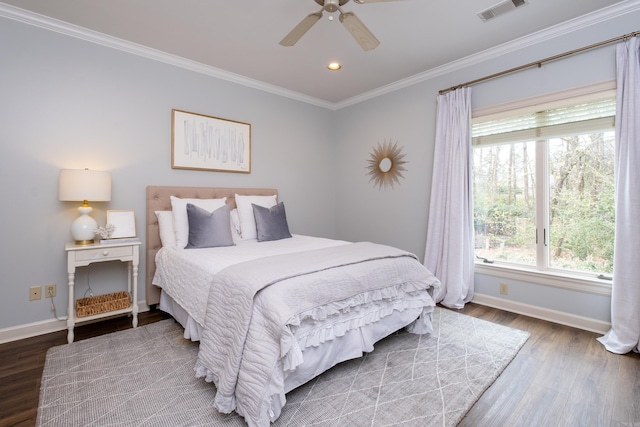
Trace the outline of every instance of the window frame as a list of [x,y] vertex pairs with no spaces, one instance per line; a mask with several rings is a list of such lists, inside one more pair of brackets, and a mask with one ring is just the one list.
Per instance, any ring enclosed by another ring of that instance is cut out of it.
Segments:
[[[576,271],[554,268],[549,265],[549,255],[548,244],[536,245],[536,266],[529,266],[501,260],[489,263],[482,259],[475,258],[475,273],[497,277],[601,295],[611,295],[612,280],[603,278],[596,273]],[[493,106],[475,109],[472,112],[472,123],[482,122],[507,117],[517,116],[532,111],[542,111],[607,97],[615,97],[616,84],[613,80],[595,84]],[[549,215],[539,215],[539,209],[548,209],[548,202],[549,190],[548,162],[536,162],[536,177],[544,177],[544,182],[536,187],[536,200],[545,200],[544,206],[536,206],[536,232],[544,235],[537,235],[538,239],[549,236],[543,230],[549,231]],[[548,145],[546,139],[535,141],[536,147],[536,157],[548,159]],[[472,149],[483,144],[474,144]]]

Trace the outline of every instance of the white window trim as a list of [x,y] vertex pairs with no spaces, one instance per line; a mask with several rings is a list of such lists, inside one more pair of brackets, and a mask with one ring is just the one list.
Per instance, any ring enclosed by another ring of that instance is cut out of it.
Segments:
[[591,131],[595,132],[605,130],[609,130],[615,127],[615,117],[603,117],[588,120],[547,126],[514,131],[483,136],[478,136],[473,138],[473,144],[474,148],[484,146],[498,145],[506,142],[513,143],[530,141],[538,139],[548,139],[560,137],[576,133],[578,131],[582,131],[585,133]]
[[493,120],[505,117],[528,113],[534,109],[540,109],[544,110],[558,108],[571,104],[575,101],[587,101],[602,98],[602,94],[610,90],[611,96],[615,96],[616,86],[616,80],[606,81],[556,92],[545,94],[538,96],[485,107],[477,108],[472,111],[472,122],[480,121]]
[[594,278],[589,278],[562,272],[542,271],[532,269],[528,269],[523,266],[519,266],[502,264],[498,265],[492,264],[486,264],[481,262],[476,262],[474,272],[480,274],[542,285],[600,295],[611,296],[612,281]]
[[[599,295],[611,296],[612,281],[570,273],[569,271],[541,270],[526,266],[506,263],[494,264],[489,264],[476,260],[474,273],[515,280]],[[525,113],[532,110],[532,107],[543,109],[557,108],[574,102],[578,100],[588,100],[602,97],[603,93],[610,92],[610,96],[615,96],[616,80],[611,80],[557,92],[487,107],[479,108],[472,111],[473,121],[488,120]]]

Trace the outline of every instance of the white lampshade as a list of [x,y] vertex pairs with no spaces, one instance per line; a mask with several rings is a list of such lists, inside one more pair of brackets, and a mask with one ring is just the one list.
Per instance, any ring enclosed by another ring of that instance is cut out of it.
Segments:
[[111,197],[111,172],[97,171],[85,169],[83,170],[61,170],[59,181],[59,201],[110,201]]
[[88,244],[93,243],[94,235],[94,230],[98,228],[97,223],[89,214],[93,209],[88,205],[88,201],[110,201],[111,197],[111,174],[107,172],[84,169],[85,170],[61,170],[59,180],[59,201],[82,201],[83,205],[78,208],[80,215],[72,224],[71,231],[76,244]]

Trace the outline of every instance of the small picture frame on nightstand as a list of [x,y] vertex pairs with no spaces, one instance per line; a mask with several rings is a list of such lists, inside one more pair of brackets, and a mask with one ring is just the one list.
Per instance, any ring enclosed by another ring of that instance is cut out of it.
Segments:
[[111,224],[115,227],[113,232],[110,237],[110,239],[125,238],[129,238],[136,237],[135,218],[135,212],[132,210],[107,210],[107,223]]

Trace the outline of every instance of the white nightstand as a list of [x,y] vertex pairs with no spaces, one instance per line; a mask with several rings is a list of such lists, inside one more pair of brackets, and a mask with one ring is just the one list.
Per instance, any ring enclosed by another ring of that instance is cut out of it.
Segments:
[[[66,244],[69,295],[68,300],[68,318],[67,322],[68,332],[68,344],[74,341],[74,325],[79,323],[125,313],[131,313],[133,318],[132,322],[133,328],[138,326],[137,283],[139,260],[139,247],[142,243],[138,241],[130,241],[121,243],[78,245],[71,243]],[[132,305],[127,308],[80,318],[76,318],[75,299],[74,291],[75,271],[77,267],[87,266],[93,263],[104,262],[108,261],[119,261],[128,263],[128,290],[132,298]]]

